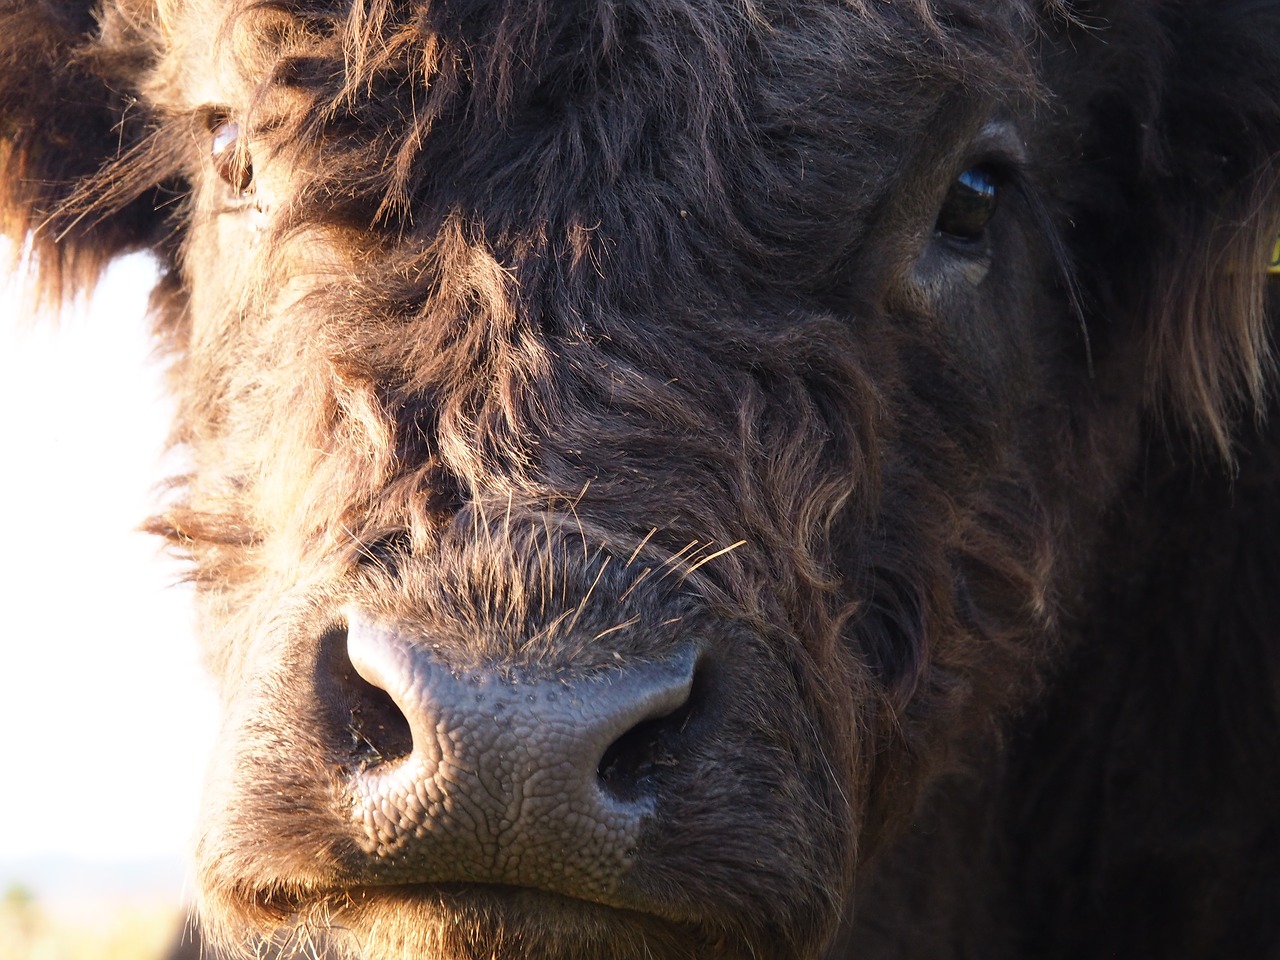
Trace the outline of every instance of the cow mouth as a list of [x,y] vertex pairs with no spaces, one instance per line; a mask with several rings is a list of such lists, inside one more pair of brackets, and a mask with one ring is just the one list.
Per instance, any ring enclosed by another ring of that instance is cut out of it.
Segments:
[[290,889],[286,887],[258,890],[243,896],[245,901],[253,904],[253,912],[293,920],[310,918],[320,911],[327,913],[357,911],[367,906],[387,903],[450,910],[462,908],[492,912],[519,912],[532,906],[541,912],[547,909],[574,915],[608,917],[612,923],[624,917],[681,926],[679,921],[656,909],[649,910],[639,906],[621,906],[535,888],[494,883],[445,882],[385,885],[376,883],[332,888]]
[[726,937],[695,925],[640,908],[614,906],[533,888],[481,883],[434,883],[386,886],[372,885],[324,889],[256,891],[251,897],[256,911],[271,914],[284,940],[352,937],[367,945],[371,937],[392,936],[400,951],[407,941],[416,944],[416,953],[443,958],[481,956],[530,960],[590,957],[611,960],[682,958],[719,955],[725,951]]

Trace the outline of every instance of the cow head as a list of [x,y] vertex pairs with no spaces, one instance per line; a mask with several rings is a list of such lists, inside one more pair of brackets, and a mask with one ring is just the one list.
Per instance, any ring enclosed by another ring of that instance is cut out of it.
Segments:
[[193,464],[174,504],[151,524],[191,559],[204,641],[226,710],[197,849],[205,921],[228,944],[281,929],[371,957],[816,957],[848,915],[856,874],[910,818],[922,789],[986,742],[1038,688],[1065,619],[1080,618],[1103,517],[1152,423],[1194,434],[1229,457],[1234,424],[1264,393],[1263,266],[1278,223],[1280,4],[607,0],[110,1],[98,11],[77,3],[7,4],[0,19],[0,213],[53,293],[85,286],[120,251],[150,248],[166,271],[156,295],[156,329],[175,358],[176,436]]

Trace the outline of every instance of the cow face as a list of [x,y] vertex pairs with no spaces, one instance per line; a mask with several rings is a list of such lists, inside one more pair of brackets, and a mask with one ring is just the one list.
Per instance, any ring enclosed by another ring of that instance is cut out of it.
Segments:
[[[1268,135],[1226,144],[1189,76],[1167,85],[1189,35],[1239,34],[1227,15],[987,4],[514,3],[450,0],[428,4],[112,3],[100,19],[45,6],[9,41],[80,97],[60,122],[87,150],[56,158],[32,108],[6,118],[12,223],[61,225],[34,241],[56,283],[81,281],[118,250],[146,244],[167,262],[157,325],[177,356],[178,439],[192,454],[177,503],[152,525],[192,558],[204,639],[226,708],[197,850],[206,922],[228,944],[269,933],[367,956],[816,957],[848,916],[855,876],[910,819],[922,789],[972,755],[1037,688],[1063,618],[1078,615],[1104,512],[1136,458],[1143,418],[1162,408],[1225,448],[1237,404],[1261,383],[1260,277],[1276,106],[1222,97]],[[1166,277],[1199,252],[1235,268]],[[108,119],[128,150],[99,174]],[[1096,38],[1093,15],[1115,31],[1110,46]],[[1151,36],[1176,52],[1152,61]],[[1174,164],[1180,143],[1204,148]]]

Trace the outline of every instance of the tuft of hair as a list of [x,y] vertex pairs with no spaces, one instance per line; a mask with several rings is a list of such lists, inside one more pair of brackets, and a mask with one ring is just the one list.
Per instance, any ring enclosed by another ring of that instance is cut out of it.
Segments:
[[1280,223],[1280,3],[1261,1],[1134,3],[1082,0],[1072,10],[1078,30],[1093,37],[1099,69],[1074,70],[1103,78],[1101,87],[1090,91],[1085,121],[1092,127],[1084,158],[1107,186],[1087,191],[1088,209],[1073,212],[1100,274],[1084,280],[1112,323],[1125,316],[1140,317],[1146,346],[1147,392],[1153,408],[1230,460],[1233,434],[1242,419],[1262,414],[1274,363],[1266,303],[1266,267]]
[[[14,240],[14,266],[31,272],[38,297],[56,306],[69,295],[92,286],[109,260],[127,251],[160,245],[164,223],[157,211],[154,182],[136,183],[109,171],[139,168],[139,164],[119,163],[144,147],[146,121],[124,84],[112,79],[142,75],[147,49],[127,16],[118,10],[112,19],[100,25],[89,0],[0,0],[0,231]],[[110,202],[73,202],[102,171],[118,185]]]

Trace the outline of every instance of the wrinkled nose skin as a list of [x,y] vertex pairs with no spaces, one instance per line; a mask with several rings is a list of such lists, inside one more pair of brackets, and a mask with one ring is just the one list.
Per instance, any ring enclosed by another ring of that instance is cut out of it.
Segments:
[[412,750],[407,756],[362,767],[351,776],[350,793],[360,846],[373,863],[373,875],[383,883],[475,882],[524,886],[608,904],[630,867],[641,828],[656,803],[638,776],[619,786],[602,776],[602,759],[612,768],[619,753],[632,753],[621,766],[634,772],[662,759],[643,755],[658,749],[648,735],[654,720],[670,716],[689,702],[698,653],[692,643],[657,662],[628,663],[586,677],[532,676],[486,668],[454,669],[420,639],[349,613],[346,651],[363,680],[385,692],[403,715],[411,732]]

